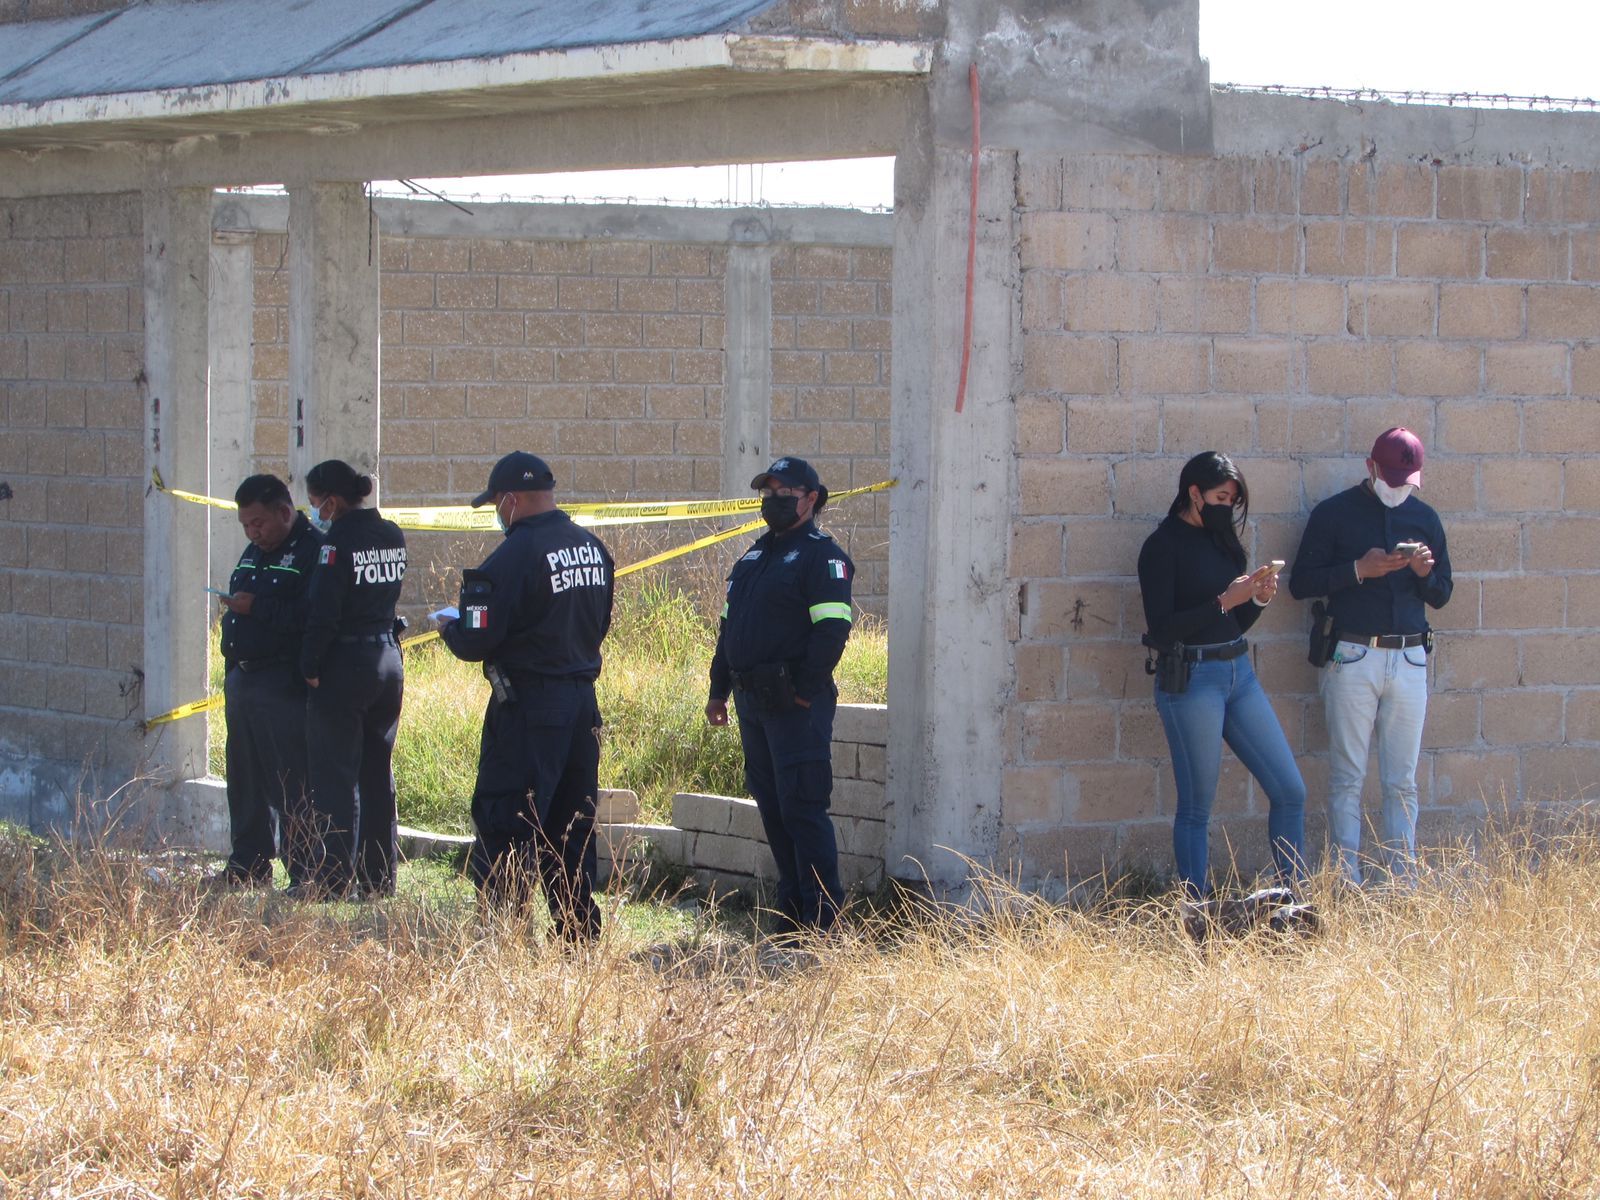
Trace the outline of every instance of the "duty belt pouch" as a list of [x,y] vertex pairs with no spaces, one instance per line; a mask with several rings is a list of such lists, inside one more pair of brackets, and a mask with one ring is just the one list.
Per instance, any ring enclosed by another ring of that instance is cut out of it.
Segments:
[[1312,606],[1312,624],[1309,637],[1308,662],[1315,667],[1321,668],[1331,661],[1336,647],[1337,637],[1333,627],[1333,619],[1323,601],[1317,599]]
[[517,698],[515,690],[505,672],[497,665],[486,662],[483,666],[483,675],[490,684],[494,700],[501,704],[514,704]]
[[739,679],[744,690],[749,692],[757,707],[763,713],[777,715],[794,709],[797,694],[787,664],[783,663],[759,664],[740,674]]
[[1187,692],[1193,663],[1186,660],[1184,646],[1180,641],[1165,648],[1154,641],[1147,633],[1140,639],[1147,650],[1146,673],[1155,676],[1159,689],[1170,695],[1178,695]]

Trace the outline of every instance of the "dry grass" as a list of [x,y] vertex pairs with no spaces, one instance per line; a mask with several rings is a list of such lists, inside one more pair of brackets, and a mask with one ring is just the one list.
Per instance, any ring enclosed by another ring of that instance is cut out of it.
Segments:
[[710,919],[682,931],[675,949],[653,952],[627,912],[596,950],[568,956],[543,948],[532,929],[480,926],[460,901],[411,897],[369,912],[326,912],[253,897],[204,897],[182,884],[152,882],[141,865],[96,851],[67,854],[5,842],[0,876],[0,1195],[435,1196],[1591,1196],[1600,1176],[1600,840],[1574,834],[1536,854],[1519,841],[1434,873],[1416,895],[1344,899],[1320,939],[1189,946],[1157,906],[1073,914],[998,890],[986,918],[946,912],[866,920],[834,944],[780,967]]

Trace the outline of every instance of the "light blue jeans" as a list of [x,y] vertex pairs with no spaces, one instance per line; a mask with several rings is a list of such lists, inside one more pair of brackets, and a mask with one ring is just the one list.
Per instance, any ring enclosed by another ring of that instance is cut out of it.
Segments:
[[1279,883],[1299,882],[1305,878],[1304,831],[1305,786],[1278,719],[1254,673],[1248,653],[1232,660],[1194,663],[1187,691],[1176,696],[1155,688],[1155,702],[1167,735],[1177,792],[1173,840],[1177,871],[1186,890],[1197,899],[1208,891],[1208,832],[1224,741],[1262,786],[1269,800],[1268,832]]
[[1379,848],[1384,869],[1401,883],[1414,880],[1415,831],[1418,807],[1416,775],[1427,703],[1426,654],[1423,648],[1379,649],[1339,640],[1333,661],[1323,668],[1321,682],[1330,747],[1329,808],[1330,835],[1342,874],[1351,884],[1361,884],[1361,795],[1372,737],[1375,732],[1382,800]]

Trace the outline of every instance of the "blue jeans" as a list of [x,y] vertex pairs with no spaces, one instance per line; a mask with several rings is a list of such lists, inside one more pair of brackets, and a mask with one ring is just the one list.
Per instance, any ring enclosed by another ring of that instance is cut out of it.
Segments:
[[1427,704],[1427,660],[1424,648],[1383,649],[1340,640],[1333,660],[1322,672],[1321,682],[1330,746],[1329,811],[1330,833],[1344,879],[1360,885],[1361,794],[1374,733],[1382,794],[1381,859],[1386,873],[1400,883],[1414,882],[1415,831],[1418,808],[1416,774]]
[[1177,871],[1186,890],[1197,899],[1208,892],[1208,827],[1220,770],[1221,748],[1224,741],[1265,790],[1269,801],[1268,833],[1279,882],[1303,881],[1306,875],[1304,847],[1305,786],[1279,722],[1254,673],[1247,653],[1231,660],[1194,663],[1187,692],[1173,696],[1156,687],[1155,700],[1169,743],[1177,792],[1173,840]]

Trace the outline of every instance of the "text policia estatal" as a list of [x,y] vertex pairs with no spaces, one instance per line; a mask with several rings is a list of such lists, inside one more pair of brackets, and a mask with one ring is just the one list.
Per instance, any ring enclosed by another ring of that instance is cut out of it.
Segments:
[[597,547],[588,544],[576,547],[559,549],[545,555],[552,572],[550,578],[552,593],[558,593],[579,586],[606,586],[606,569]]

